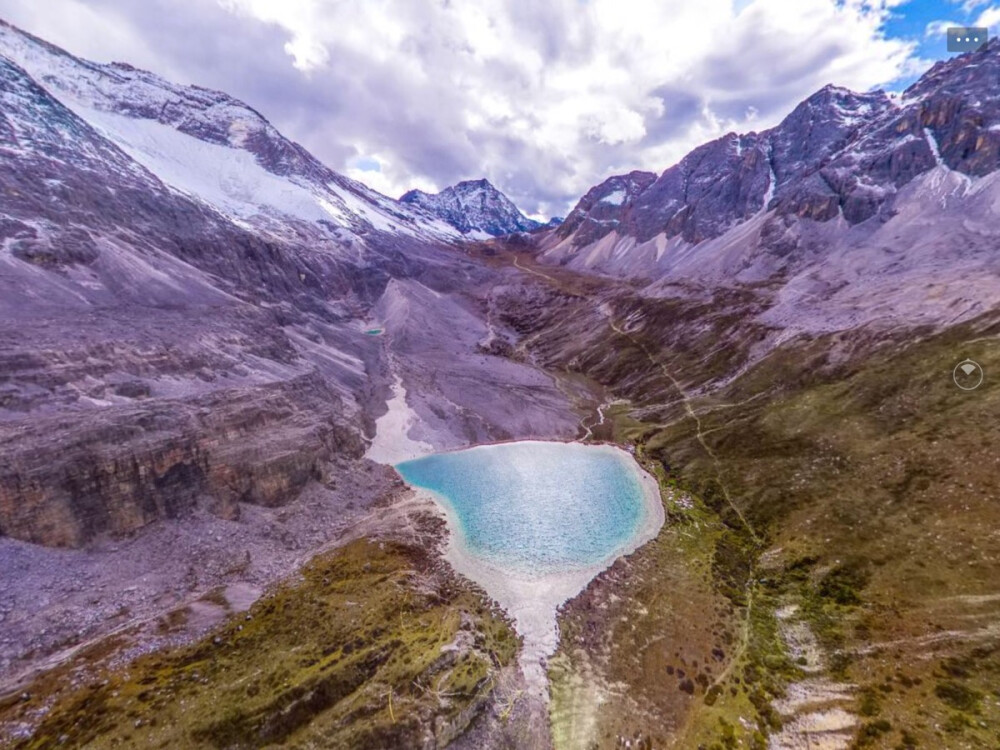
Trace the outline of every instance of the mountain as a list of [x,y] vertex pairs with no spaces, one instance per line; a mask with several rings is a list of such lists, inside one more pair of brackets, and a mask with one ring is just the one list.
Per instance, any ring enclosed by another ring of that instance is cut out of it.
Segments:
[[510,200],[486,179],[460,182],[436,194],[430,194],[417,190],[410,190],[399,199],[401,203],[420,207],[430,214],[441,219],[465,235],[480,239],[505,235],[517,232],[533,231],[543,225],[524,216]]
[[[371,458],[378,419],[420,413],[403,445],[450,447],[539,435],[574,436],[579,422],[566,394],[538,366],[483,351],[509,352],[515,334],[482,304],[500,273],[463,252],[464,234],[418,206],[389,199],[333,171],[281,133],[253,108],[221,92],[179,85],[124,64],[97,65],[0,22],[0,423],[0,567],[24,573],[0,578],[0,694],[68,644],[107,635],[123,617],[156,622],[173,593],[187,600],[233,585],[252,599],[361,520],[374,504],[391,502],[404,492],[393,469]],[[420,510],[412,528],[423,530],[410,562],[420,566],[440,540],[440,524]],[[162,635],[136,631],[136,644],[146,649]],[[0,720],[0,745],[8,744],[10,725]],[[39,589],[52,595],[39,604]]]
[[286,139],[255,110],[225,94],[193,86],[177,86],[153,74],[119,63],[100,65],[85,61],[4,23],[0,27],[0,52],[95,130],[174,191],[210,207],[228,219],[280,237],[303,231],[329,246],[349,246],[352,240],[372,231],[427,239],[456,238],[454,230],[424,213],[389,199],[327,168],[297,144]]
[[[477,318],[431,288],[474,287],[484,273],[453,253],[462,233],[414,204],[396,202],[334,172],[280,133],[254,109],[220,92],[175,84],[125,64],[92,64],[15,28],[0,23],[0,277],[1,346],[0,447],[6,458],[0,470],[0,535],[50,545],[80,546],[104,534],[129,533],[158,519],[178,517],[204,504],[222,518],[237,514],[242,503],[273,505],[289,502],[333,460],[359,460],[393,379],[383,342],[363,332],[421,306],[451,306],[453,320],[467,320],[466,334],[446,341],[462,351],[443,354],[433,346],[394,355],[393,364],[436,353],[453,361],[455,377],[471,378],[479,368]],[[450,442],[470,433],[492,435],[508,417],[499,409],[493,419],[449,423]],[[446,402],[463,411],[468,397],[453,392]],[[25,503],[20,487],[43,487]],[[516,365],[514,377],[537,378]]]
[[898,98],[878,92],[860,94],[829,85],[802,102],[776,127],[759,133],[729,134],[699,147],[662,173],[636,172],[610,178],[586,193],[560,228],[547,233],[539,243],[540,259],[582,270],[648,281],[662,290],[682,284],[730,286],[775,281],[778,285],[768,320],[822,330],[883,318],[931,322],[974,314],[999,300],[991,285],[972,280],[997,271],[988,222],[998,190],[996,174],[1000,161],[1000,93],[992,83],[1000,72],[1000,42],[994,41],[978,51],[938,63]]
[[[807,746],[994,747],[1000,721],[995,703],[1000,542],[995,456],[1000,437],[1000,261],[997,256],[998,45],[936,65],[900,98],[828,87],[807,99],[774,129],[713,140],[662,173],[639,171],[609,178],[585,194],[566,221],[469,244],[508,212],[485,181],[453,187],[443,219],[432,195],[394,202],[330,170],[246,105],[221,93],[180,86],[122,64],[94,65],[8,26],[0,27],[0,548],[0,581],[0,746],[234,746],[292,743],[328,747],[803,747]],[[518,673],[519,628],[444,562],[447,522],[388,465],[422,453],[525,438],[623,444],[658,482],[667,522],[655,539],[608,567],[559,610],[557,651],[547,659],[547,697]],[[978,390],[960,390],[954,373],[969,358],[987,374]]]
[[934,166],[933,128],[926,131],[915,116],[920,105],[901,106],[883,93],[859,94],[829,85],[798,105],[777,127],[761,133],[729,134],[699,147],[658,176],[642,171],[611,178],[587,194],[577,205],[558,234],[564,239],[574,235],[574,245],[585,245],[614,232],[645,243],[659,236],[695,245],[717,237],[769,209],[827,222],[840,214],[853,225],[872,217],[896,190],[918,174]]

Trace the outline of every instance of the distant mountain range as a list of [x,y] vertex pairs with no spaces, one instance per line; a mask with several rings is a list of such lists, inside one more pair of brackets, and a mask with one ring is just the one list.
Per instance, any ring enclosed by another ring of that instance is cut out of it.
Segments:
[[466,236],[479,239],[501,236],[517,232],[533,231],[542,227],[541,223],[524,216],[510,200],[486,179],[460,182],[436,194],[430,194],[417,190],[410,190],[399,199],[401,203],[417,206],[446,222]]

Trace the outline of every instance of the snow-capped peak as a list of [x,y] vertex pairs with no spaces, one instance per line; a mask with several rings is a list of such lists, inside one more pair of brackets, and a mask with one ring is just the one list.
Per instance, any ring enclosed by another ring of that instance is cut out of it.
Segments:
[[202,201],[237,222],[251,224],[277,233],[288,231],[289,222],[303,222],[338,239],[361,236],[373,231],[440,239],[455,239],[461,236],[449,224],[380,194],[329,169],[299,145],[285,138],[258,111],[226,94],[195,86],[180,86],[124,63],[100,64],[85,61],[0,21],[0,56],[7,57],[68,108],[172,189]]
[[468,236],[479,238],[504,235],[520,231],[531,231],[540,227],[540,223],[524,216],[510,200],[485,179],[460,182],[436,194],[430,194],[417,190],[410,190],[399,199],[403,203],[418,206],[438,217]]

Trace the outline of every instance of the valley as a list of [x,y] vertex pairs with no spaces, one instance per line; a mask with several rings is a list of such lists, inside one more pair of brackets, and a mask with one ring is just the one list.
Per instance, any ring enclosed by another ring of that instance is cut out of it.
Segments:
[[[630,401],[616,409],[607,436],[631,444],[661,479],[668,519],[658,539],[612,567],[564,610],[560,651],[553,661],[553,732],[574,747],[573,727],[581,723],[606,746],[725,746],[824,747],[988,747],[995,739],[995,629],[996,533],[971,531],[995,528],[992,397],[967,401],[948,379],[951,350],[990,362],[997,356],[996,319],[992,316],[916,340],[887,337],[854,340],[851,358],[831,357],[844,342],[833,337],[785,344],[720,391],[705,393],[698,388],[706,362],[686,358],[708,332],[697,330],[674,351],[659,338],[679,331],[661,328],[651,316],[630,328],[628,342],[606,366]],[[632,384],[628,355],[645,358],[654,340],[662,364],[695,398],[649,374],[645,384]],[[574,363],[582,352],[549,350],[542,336],[538,349]],[[602,336],[621,341],[620,327],[606,321]],[[970,531],[956,544],[956,523]],[[972,701],[942,699],[954,690]],[[609,349],[607,342],[594,345],[592,357]]]
[[[989,76],[1000,70],[1000,44],[936,65],[898,100],[825,87],[770,131],[713,140],[660,175],[633,171],[592,188],[562,224],[531,221],[484,179],[396,202],[327,168],[248,106],[220,92],[178,85],[123,64],[92,64],[5,24],[0,27],[0,646],[0,745],[18,748],[103,747],[740,748],[993,748],[1000,740],[1000,425],[1000,297],[996,251],[1000,188],[1000,105]],[[664,522],[558,608],[558,645],[540,661],[542,686],[521,668],[528,637],[515,615],[448,562],[449,530],[440,507],[407,485],[392,465],[432,453],[529,440],[609,444],[628,452],[657,484]],[[988,375],[974,392],[956,389],[951,370],[970,358]]]

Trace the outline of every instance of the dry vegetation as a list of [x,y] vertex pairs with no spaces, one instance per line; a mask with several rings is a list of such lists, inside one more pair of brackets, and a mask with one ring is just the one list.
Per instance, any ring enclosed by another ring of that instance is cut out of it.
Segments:
[[[79,747],[248,748],[289,744],[299,747],[418,747],[445,743],[464,730],[489,698],[497,672],[514,658],[518,641],[507,623],[429,551],[401,543],[360,539],[312,561],[295,581],[282,586],[202,640],[189,646],[156,652],[119,667],[105,657],[116,651],[113,642],[80,655],[74,662],[43,676],[22,695],[10,696],[0,707],[0,724],[14,748]],[[19,726],[38,725],[31,737],[17,738]]]

